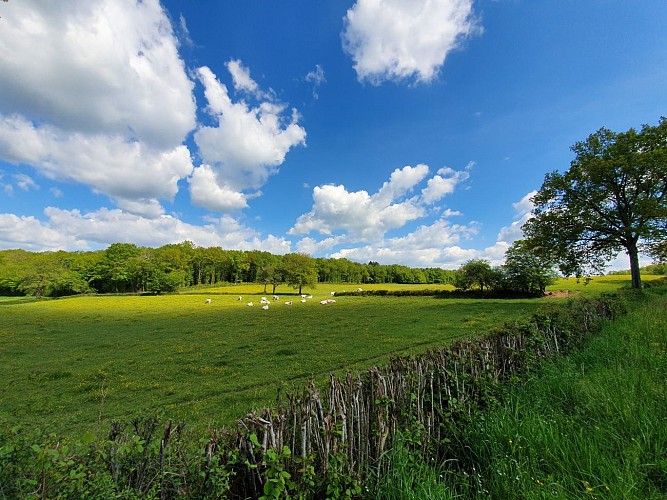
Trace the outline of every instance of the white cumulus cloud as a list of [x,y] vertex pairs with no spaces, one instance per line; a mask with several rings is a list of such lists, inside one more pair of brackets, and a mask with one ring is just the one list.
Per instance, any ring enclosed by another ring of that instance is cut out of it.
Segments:
[[201,226],[189,224],[173,216],[145,217],[117,209],[102,208],[87,212],[48,207],[43,211],[46,219],[42,221],[32,216],[19,216],[12,214],[0,214],[0,248],[21,248],[33,251],[60,250],[84,250],[104,248],[115,242],[129,242],[140,246],[157,247],[189,240],[200,246],[206,247],[217,246],[245,250],[259,249],[278,254],[291,252],[291,243],[284,238],[271,235],[263,237],[254,230],[243,225],[229,216],[213,219]]
[[0,118],[0,152],[9,161],[31,165],[49,178],[74,181],[90,186],[94,191],[106,194],[116,201],[133,201],[136,206],[145,206],[140,200],[149,200],[152,205],[159,199],[172,200],[178,190],[178,180],[189,175],[193,168],[189,152],[186,146],[178,145],[168,149],[155,149],[140,141],[129,141],[120,136],[79,132],[68,132],[51,125],[37,125],[18,115]]
[[191,200],[196,205],[206,207],[212,210],[220,212],[226,212],[247,207],[246,196],[242,193],[234,190],[225,185],[224,180],[220,182],[216,179],[216,175],[212,168],[208,165],[204,164],[196,168],[189,179]]
[[158,0],[117,0],[44,2],[35,0],[8,3],[4,10],[0,35],[0,138],[0,160],[29,165],[47,177],[84,184],[127,207],[133,206],[142,213],[160,214],[159,199],[172,199],[177,191],[177,180],[189,175],[192,169],[189,152],[182,142],[195,125],[195,105],[192,93],[194,83],[186,75],[170,22]]
[[515,220],[508,226],[502,227],[497,236],[497,241],[505,243],[509,246],[515,241],[521,239],[523,235],[522,227],[532,215],[531,213],[534,206],[530,199],[538,192],[532,191],[527,194],[519,201],[513,204],[513,207],[515,211]]
[[[346,233],[348,241],[371,241],[383,238],[388,231],[403,227],[406,223],[424,217],[427,213],[426,208],[447,194],[451,193],[457,184],[468,178],[467,170],[457,171],[448,168],[440,169],[437,175],[428,180],[426,188],[422,189],[421,194],[413,194],[416,188],[428,176],[429,166],[420,163],[416,167],[408,166],[393,171],[390,177],[374,195],[364,190],[350,192],[342,185],[326,185],[313,187],[313,206],[311,211],[299,217],[289,234],[307,234],[313,232],[329,235],[339,232]],[[433,182],[439,182],[443,175],[447,177],[448,189],[434,187]]]
[[331,254],[331,258],[347,258],[351,260],[362,262],[375,261],[385,264],[400,264],[412,267],[428,267],[457,268],[464,262],[479,255],[479,251],[461,248],[460,244],[465,240],[470,240],[478,231],[477,224],[473,223],[467,225],[453,224],[443,216],[432,224],[419,226],[416,230],[400,237],[380,239],[360,247],[344,248]]
[[450,52],[458,47],[465,38],[480,30],[473,15],[472,0],[358,0],[347,12],[345,18],[345,28],[342,36],[344,49],[352,57],[359,80],[377,84],[387,80],[398,81],[412,79],[418,82],[429,82],[435,77]]
[[[220,82],[208,67],[200,67],[196,73],[204,87],[209,111],[216,122],[216,126],[201,126],[194,135],[201,156],[209,171],[199,173],[190,185],[194,203],[216,211],[225,211],[243,206],[241,200],[258,193],[243,194],[249,190],[256,190],[265,184],[270,176],[276,173],[291,148],[300,145],[305,145],[306,130],[298,124],[298,113],[294,109],[289,117],[284,116],[285,106],[274,102],[263,94],[259,106],[251,107],[243,101],[235,102],[230,98],[226,86]],[[239,61],[229,65],[236,85],[248,86],[242,66]],[[202,185],[204,176],[209,182],[215,182],[220,194],[232,196],[229,200],[217,200],[211,195],[216,188],[205,189]]]
[[430,204],[435,202],[447,195],[453,193],[458,184],[468,179],[472,168],[472,162],[462,171],[457,171],[448,167],[444,167],[438,170],[437,175],[428,180],[427,186],[422,191],[422,200],[426,203]]
[[242,65],[241,60],[231,60],[225,65],[233,78],[234,89],[248,92],[254,94],[256,94],[259,90],[258,84],[250,77],[250,70]]

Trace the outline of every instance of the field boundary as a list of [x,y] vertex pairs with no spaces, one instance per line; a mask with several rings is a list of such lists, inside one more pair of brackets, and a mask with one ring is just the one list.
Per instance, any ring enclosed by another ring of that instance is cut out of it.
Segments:
[[274,407],[256,411],[240,419],[236,429],[213,429],[205,443],[192,445],[183,433],[184,424],[163,426],[155,418],[137,417],[130,422],[114,424],[108,440],[98,443],[85,439],[70,450],[55,437],[38,440],[14,428],[0,434],[0,464],[5,471],[0,481],[19,494],[36,491],[45,498],[72,491],[74,496],[93,493],[104,496],[124,492],[141,497],[175,498],[185,495],[192,497],[272,498],[288,494],[302,498],[355,497],[376,478],[392,468],[389,452],[398,436],[410,436],[410,445],[428,455],[446,461],[450,439],[455,435],[456,426],[494,400],[502,384],[525,377],[544,360],[572,350],[600,329],[603,322],[626,312],[626,301],[617,294],[590,299],[578,298],[551,307],[527,320],[510,323],[480,339],[456,341],[452,345],[416,356],[392,358],[388,365],[341,377],[331,376],[326,387],[308,386],[301,394],[288,394]]

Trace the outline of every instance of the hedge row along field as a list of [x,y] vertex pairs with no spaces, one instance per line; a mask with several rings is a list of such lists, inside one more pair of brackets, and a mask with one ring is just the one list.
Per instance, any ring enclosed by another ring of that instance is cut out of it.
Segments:
[[[392,467],[384,460],[395,436],[409,431],[411,447],[443,461],[452,448],[449,431],[481,404],[492,400],[500,381],[521,375],[541,358],[569,349],[595,330],[600,320],[618,313],[617,300],[605,299],[571,302],[567,314],[559,307],[499,331],[485,340],[464,342],[420,356],[395,358],[388,366],[345,378],[332,377],[330,385],[315,385],[303,394],[284,397],[280,407],[248,415],[237,430],[212,431],[208,440],[200,445],[175,422],[161,426],[157,419],[138,417],[115,425],[106,440],[87,433],[77,446],[66,447],[56,438],[37,438],[35,434],[15,428],[3,433],[2,453],[3,465],[12,464],[12,488],[48,493],[74,491],[101,494],[172,497],[231,495],[244,497],[290,493],[307,497],[358,495],[374,484],[371,478]],[[349,297],[354,300],[367,300],[370,308],[380,299],[412,303],[413,298],[367,298]]]

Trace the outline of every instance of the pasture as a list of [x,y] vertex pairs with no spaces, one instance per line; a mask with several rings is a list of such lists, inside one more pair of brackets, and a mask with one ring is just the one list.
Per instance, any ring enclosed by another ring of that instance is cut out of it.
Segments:
[[[126,419],[140,413],[187,421],[189,428],[227,425],[254,408],[273,403],[280,391],[302,390],[311,379],[321,384],[330,373],[360,370],[385,362],[391,355],[418,353],[461,337],[482,335],[508,320],[529,316],[544,304],[546,300],[484,300],[440,299],[433,297],[338,297],[335,304],[321,305],[318,301],[331,297],[330,291],[355,290],[355,285],[320,286],[305,304],[292,290],[264,311],[259,307],[262,285],[242,285],[203,290],[188,294],[160,296],[86,296],[28,302],[4,302],[0,308],[0,418],[61,435],[74,435],[107,433],[111,419]],[[292,299],[294,306],[283,305]]]

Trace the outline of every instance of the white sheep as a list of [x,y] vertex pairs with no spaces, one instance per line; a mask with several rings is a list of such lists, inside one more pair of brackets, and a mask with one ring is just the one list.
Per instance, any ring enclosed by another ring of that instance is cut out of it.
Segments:
[[305,299],[306,297],[305,293],[304,295],[303,293],[301,296],[302,299]]
[[324,305],[328,304],[328,301],[327,300],[323,300],[319,302],[321,303],[320,304]]
[[362,292],[363,291],[362,288],[357,288],[357,292]]
[[331,296],[334,296],[336,292],[335,291],[331,291],[333,292],[330,292]]
[[252,301],[250,302],[249,303],[248,301],[247,306],[252,307],[254,305]]
[[269,305],[267,304],[263,305],[262,308],[263,310],[267,310],[269,309]]
[[274,294],[272,298],[274,301],[278,301],[279,299],[279,297],[275,295]]
[[242,296],[239,296],[237,300],[240,301],[242,301]]
[[213,301],[209,298],[205,300],[205,304],[209,304]]
[[333,304],[336,303],[336,300],[332,299],[328,299],[326,302],[329,304]]
[[306,299],[304,298],[303,297],[300,301],[303,303],[306,303]]
[[307,295],[309,296],[306,298],[311,299],[314,297],[312,295]]
[[293,305],[293,301],[287,301],[286,300],[285,305],[289,306]]

